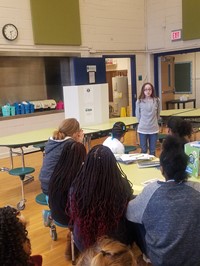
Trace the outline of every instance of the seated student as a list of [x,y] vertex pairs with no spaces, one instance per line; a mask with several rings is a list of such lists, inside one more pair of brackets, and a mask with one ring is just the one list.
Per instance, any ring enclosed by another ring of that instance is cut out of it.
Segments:
[[123,144],[124,140],[124,138],[126,131],[126,125],[122,122],[116,122],[113,126],[112,131],[112,135],[107,138],[103,143],[103,145],[109,147],[114,154],[121,154],[125,153],[125,148]]
[[38,266],[42,266],[42,256],[39,255],[31,256],[31,246],[27,230],[26,231],[25,221],[23,217],[18,210],[10,206],[0,208],[0,265],[4,266],[5,265],[10,265],[14,266],[17,265]]
[[44,194],[48,195],[48,191],[49,181],[53,173],[55,167],[60,157],[63,148],[65,144],[68,140],[74,139],[75,141],[82,142],[84,136],[79,123],[75,118],[70,118],[63,120],[61,124],[59,126],[58,130],[57,130],[53,132],[53,136],[49,138],[49,139],[45,146],[45,156],[43,160],[43,164],[39,175],[39,179],[41,183],[41,187]]
[[187,178],[186,168],[188,163],[188,156],[183,152],[181,140],[169,135],[163,143],[163,149],[160,156],[161,171],[166,181],[157,181],[146,186],[141,193],[136,198],[129,202],[126,216],[129,221],[140,224],[144,226],[144,239],[146,246],[143,250],[150,259],[153,265],[158,266],[166,266],[170,265],[183,266],[200,265],[200,183],[188,181]]
[[84,252],[82,254],[78,260],[76,266],[129,266],[136,266],[137,264],[132,251],[131,250],[128,246],[118,241],[116,241],[107,237],[101,237],[94,246],[88,249]]
[[49,204],[51,211],[51,215],[54,220],[64,225],[68,225],[69,220],[66,215],[65,210],[67,202],[68,193],[71,185],[81,167],[84,162],[86,154],[86,150],[84,145],[71,139],[71,140],[66,142],[64,146],[60,157],[56,165],[52,176],[49,183]]
[[180,139],[180,140],[182,143],[183,148],[185,143],[186,144],[190,139],[193,131],[192,126],[192,125],[190,122],[190,121],[185,120],[180,117],[176,116],[171,116],[173,117],[170,117],[167,123],[168,131],[169,134],[175,136]]
[[[72,138],[71,140],[67,141],[64,146],[60,157],[56,165],[52,176],[49,183],[49,203],[50,211],[48,218],[47,216],[45,222],[50,224],[52,219],[61,224],[68,226],[70,218],[66,214],[66,209],[68,194],[72,183],[85,160],[86,152],[85,146],[82,143],[74,141]],[[67,239],[65,255],[66,259],[71,260],[71,231],[67,235]],[[43,214],[44,216],[48,214],[46,210]]]
[[73,183],[72,184],[72,191],[70,194],[70,203],[71,219],[74,225],[74,240],[77,248],[81,251],[93,245],[99,237],[106,235],[127,244],[130,240],[127,231],[127,221],[125,218],[126,209],[128,202],[132,197],[133,191],[130,184],[125,175],[119,167],[113,154],[108,147],[101,145],[96,145],[88,153],[84,164]]

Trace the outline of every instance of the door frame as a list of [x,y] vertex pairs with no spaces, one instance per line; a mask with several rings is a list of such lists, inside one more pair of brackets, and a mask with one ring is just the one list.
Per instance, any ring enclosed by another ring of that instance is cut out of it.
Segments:
[[113,55],[102,55],[102,57],[106,59],[107,58],[129,58],[130,60],[130,66],[131,76],[130,74],[131,80],[131,94],[132,112],[132,116],[136,115],[135,114],[135,105],[137,97],[137,93],[136,72],[136,56],[134,55],[115,55],[111,54]]
[[161,97],[160,80],[161,71],[160,67],[160,57],[163,56],[169,55],[184,54],[189,53],[200,52],[200,48],[194,48],[192,49],[182,50],[178,50],[167,52],[158,53],[154,54],[154,84],[156,92],[156,94],[160,97]]

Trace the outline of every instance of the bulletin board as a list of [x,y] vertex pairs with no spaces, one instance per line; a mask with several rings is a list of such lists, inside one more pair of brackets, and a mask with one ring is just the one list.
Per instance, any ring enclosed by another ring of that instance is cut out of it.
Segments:
[[182,0],[182,34],[183,40],[189,40],[196,39],[200,39],[200,26],[199,28],[200,22],[200,18],[199,14],[200,6],[200,1],[198,0]]
[[32,23],[33,28],[34,40],[35,44],[58,45],[81,45],[81,34],[80,23],[79,4],[79,0],[30,0],[31,5]]
[[182,63],[175,63],[175,93],[191,93],[192,89],[192,66],[191,62],[184,62]]

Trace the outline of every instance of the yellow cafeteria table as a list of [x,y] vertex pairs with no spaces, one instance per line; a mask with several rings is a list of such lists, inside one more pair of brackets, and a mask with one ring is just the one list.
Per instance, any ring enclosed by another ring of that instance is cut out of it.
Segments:
[[91,129],[102,131],[102,132],[104,131],[111,130],[114,124],[115,123],[120,121],[125,123],[126,126],[135,125],[139,124],[138,123],[137,118],[135,117],[119,117],[115,118],[111,118],[106,122],[98,124],[87,126],[83,126],[83,130],[88,129],[93,130]]
[[[17,153],[17,154],[21,155],[22,161],[22,167],[26,166],[25,165],[24,156],[24,152],[23,147],[27,147],[30,146],[44,142],[46,142],[52,134],[55,129],[56,128],[46,128],[44,129],[36,130],[7,136],[3,137],[0,137],[0,147],[5,147],[9,148],[10,152],[11,168],[13,168],[13,154]],[[89,146],[90,139],[92,134],[97,132],[100,130],[94,129],[83,129],[84,134],[85,136],[84,143]],[[17,148],[19,148],[21,152],[16,152],[12,150]]]
[[160,113],[160,117],[165,118],[167,118],[171,116],[175,116],[179,114],[181,115],[181,114],[185,115],[184,114],[193,110],[195,109],[191,109],[191,108],[189,109],[178,109],[162,110]]
[[185,118],[200,118],[200,108],[195,108],[197,109],[192,109],[186,112],[182,113],[178,113],[174,116],[179,116]]
[[[115,118],[110,118],[108,121],[108,122],[98,124],[87,126],[82,126],[83,130],[97,130],[100,134],[111,130],[114,124],[115,123],[120,121],[125,123],[126,126],[135,126],[139,123],[138,122],[136,117],[119,117]],[[88,142],[88,147],[90,150],[90,139]],[[136,133],[136,140],[137,138],[137,131]],[[91,138],[91,135],[90,136]]]
[[[147,168],[138,168],[137,163],[129,164],[128,165],[121,163],[119,163],[123,171],[126,175],[129,181],[132,183],[134,191],[134,195],[138,195],[143,190],[144,186],[144,182],[155,179],[163,181],[165,180],[161,173],[160,169],[155,167]],[[200,182],[200,175],[198,178],[192,177],[188,178],[188,181],[199,182]]]
[[128,165],[121,163],[119,163],[123,171],[127,176],[128,180],[132,183],[134,191],[134,195],[138,195],[143,190],[144,186],[144,184],[143,183],[149,180],[155,179],[164,181],[164,178],[161,173],[160,169],[155,167],[143,168],[138,168],[137,163],[128,164]]
[[162,124],[165,123],[166,125],[168,118],[169,120],[169,117],[173,116],[177,116],[181,117],[185,119],[190,118],[196,119],[196,118],[200,117],[200,109],[195,109],[192,108],[188,109],[179,109],[163,110],[161,111],[160,116],[162,119]]

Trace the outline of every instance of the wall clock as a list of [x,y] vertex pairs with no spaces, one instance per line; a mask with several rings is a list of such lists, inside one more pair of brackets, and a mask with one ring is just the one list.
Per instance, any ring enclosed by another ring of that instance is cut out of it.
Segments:
[[2,29],[3,36],[7,39],[7,40],[12,41],[16,40],[18,36],[18,30],[16,26],[10,23],[6,24],[5,24]]

